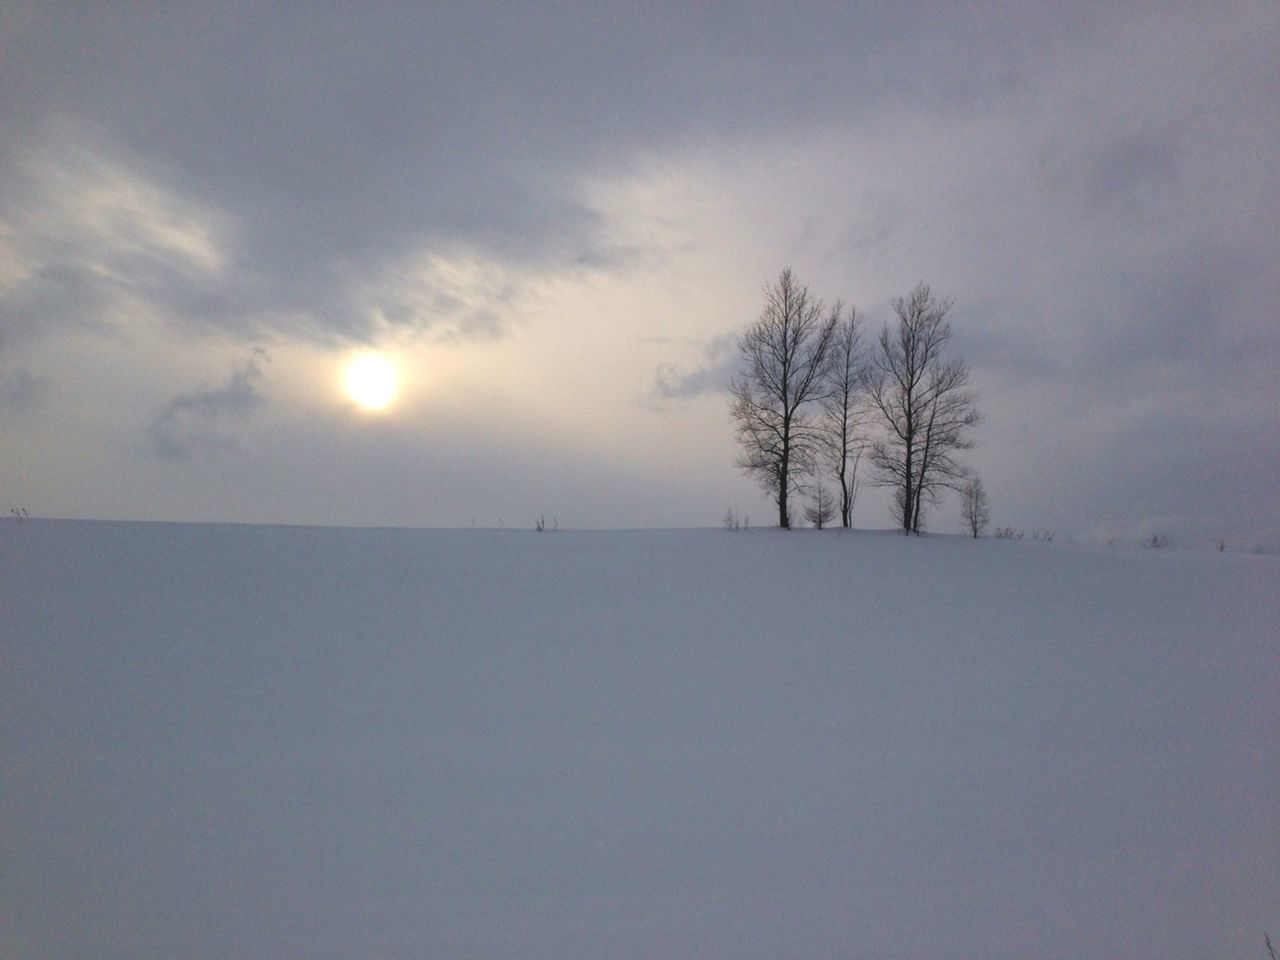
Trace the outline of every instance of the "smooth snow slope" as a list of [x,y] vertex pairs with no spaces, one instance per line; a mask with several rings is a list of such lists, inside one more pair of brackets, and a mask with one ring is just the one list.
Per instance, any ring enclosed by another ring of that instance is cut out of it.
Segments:
[[11,960],[266,960],[674,958],[1263,958],[1262,932],[1280,933],[1280,604],[1276,558],[853,533],[405,531],[11,521],[0,525],[0,955]]

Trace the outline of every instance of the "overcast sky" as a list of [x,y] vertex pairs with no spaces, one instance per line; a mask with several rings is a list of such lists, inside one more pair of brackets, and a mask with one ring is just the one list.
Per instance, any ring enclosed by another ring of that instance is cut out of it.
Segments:
[[[1161,531],[1180,544],[1280,545],[1280,6],[1265,0],[1206,4],[642,4],[6,4],[0,8],[0,497],[36,516],[432,526],[530,526],[540,513],[571,527],[715,525],[728,506],[767,522],[767,500],[737,469],[724,389],[736,334],[759,313],[763,286],[787,266],[820,297],[856,304],[873,331],[889,316],[889,301],[922,280],[953,301],[953,355],[969,361],[985,418],[969,461],[990,489],[995,524],[1133,541]],[[363,411],[342,391],[344,365],[369,349],[395,364],[402,388],[387,410]],[[885,495],[868,490],[855,509],[856,526],[891,526]],[[936,508],[930,529],[959,530],[956,503]]]

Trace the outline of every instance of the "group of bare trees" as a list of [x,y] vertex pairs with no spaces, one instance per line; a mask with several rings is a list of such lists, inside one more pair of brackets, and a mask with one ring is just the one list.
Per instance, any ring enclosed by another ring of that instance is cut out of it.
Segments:
[[[935,504],[946,489],[962,491],[962,514],[976,537],[988,521],[987,497],[978,481],[955,456],[974,445],[969,431],[979,420],[975,394],[968,389],[969,371],[962,361],[943,358],[952,331],[946,318],[952,303],[937,299],[923,283],[891,303],[897,322],[885,325],[872,346],[863,345],[861,315],[839,302],[829,309],[786,269],[776,282],[765,288],[763,313],[739,338],[741,369],[731,382],[731,414],[742,451],[737,464],[757,479],[777,506],[779,527],[792,527],[792,498],[811,495],[804,516],[818,528],[833,521],[838,512],[842,526],[848,528],[860,483],[859,469],[865,458],[873,469],[872,483],[894,489],[894,512],[904,532],[920,532],[926,504]],[[823,481],[831,482],[836,492],[829,495]]]

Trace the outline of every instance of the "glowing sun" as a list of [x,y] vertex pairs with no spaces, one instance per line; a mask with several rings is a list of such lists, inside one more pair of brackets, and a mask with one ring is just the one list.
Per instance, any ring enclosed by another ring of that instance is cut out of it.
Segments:
[[344,377],[344,388],[348,396],[361,408],[370,411],[378,411],[386,409],[394,399],[398,389],[398,376],[394,365],[384,356],[372,353],[357,355],[346,365]]

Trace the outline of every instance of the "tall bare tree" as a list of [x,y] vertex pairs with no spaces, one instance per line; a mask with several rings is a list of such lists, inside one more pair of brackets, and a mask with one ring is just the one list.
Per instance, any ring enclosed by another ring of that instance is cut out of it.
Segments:
[[731,380],[731,415],[742,450],[737,462],[744,471],[755,477],[777,504],[779,527],[790,528],[789,499],[804,475],[811,470],[822,436],[808,410],[822,395],[838,314],[826,314],[824,307],[786,268],[776,282],[764,288],[764,307],[758,320],[739,337],[740,373]]
[[989,499],[980,478],[975,476],[964,483],[960,490],[962,518],[974,538],[978,538],[990,520],[990,510]]
[[963,361],[944,361],[941,357],[952,332],[946,316],[952,305],[949,301],[935,299],[927,285],[919,284],[906,296],[892,301],[897,323],[883,327],[868,367],[867,396],[884,429],[882,438],[872,446],[870,456],[879,484],[896,488],[894,501],[904,532],[919,532],[924,502],[934,502],[942,488],[957,488],[965,477],[965,470],[954,454],[974,446],[968,430],[980,420],[974,393],[966,389],[970,373]]
[[[866,410],[865,391],[865,351],[862,343],[861,318],[853,307],[838,321],[833,340],[825,394],[822,400],[822,429],[824,451],[839,489],[839,511],[842,527],[850,528],[852,511],[859,485],[858,468],[866,443],[863,429]],[[841,306],[838,302],[832,313],[840,316]]]

